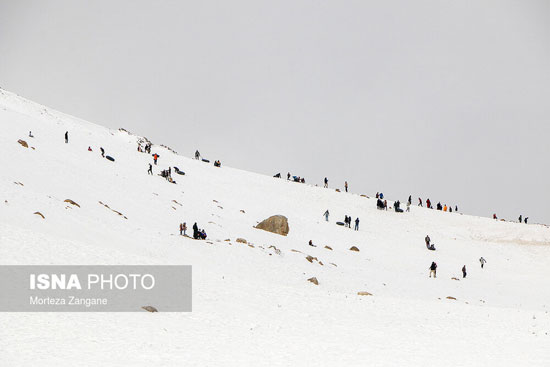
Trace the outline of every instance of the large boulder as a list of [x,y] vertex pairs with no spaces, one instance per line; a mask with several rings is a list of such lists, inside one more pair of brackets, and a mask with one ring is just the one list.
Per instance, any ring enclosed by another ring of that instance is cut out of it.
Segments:
[[257,225],[255,228],[260,229],[267,231],[285,236],[289,233],[289,228],[288,221],[286,217],[281,215],[275,215],[266,219]]

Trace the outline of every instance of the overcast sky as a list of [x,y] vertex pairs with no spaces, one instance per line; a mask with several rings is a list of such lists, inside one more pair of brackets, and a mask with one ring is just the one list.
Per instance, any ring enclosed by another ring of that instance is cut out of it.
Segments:
[[206,157],[230,166],[270,175],[291,172],[319,185],[327,175],[331,187],[342,187],[346,179],[352,192],[372,195],[381,190],[389,199],[430,198],[432,202],[458,206],[464,213],[515,219],[521,214],[534,222],[550,223],[550,168],[550,1],[506,0],[300,1],[193,1],[16,1],[0,0],[0,86],[37,102],[110,128],[124,127],[159,144],[164,143],[187,157],[197,149]]

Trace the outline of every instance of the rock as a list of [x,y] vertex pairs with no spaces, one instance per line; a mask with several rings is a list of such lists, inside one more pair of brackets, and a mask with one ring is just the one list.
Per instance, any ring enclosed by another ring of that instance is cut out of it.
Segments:
[[38,212],[34,212],[34,214],[41,216],[44,220],[45,219],[44,215],[42,213]]
[[372,294],[368,292],[364,291],[361,291],[357,293],[357,295],[362,296],[372,296]]
[[312,260],[318,261],[318,259],[317,258],[310,255],[308,255],[307,257],[306,255],[306,260],[310,262],[311,263],[314,261]]
[[361,194],[360,197],[368,198],[368,196],[367,195]]
[[290,250],[291,252],[302,253],[301,251],[293,249]]
[[348,250],[353,251],[359,252],[360,250],[355,246],[353,246]]
[[241,213],[245,213],[245,210],[240,210]]
[[80,205],[75,202],[74,201],[70,199],[67,199],[63,201],[71,204],[80,208]]
[[328,249],[329,250],[334,250],[329,246],[325,246],[324,248]]
[[236,242],[241,243],[247,244],[245,243],[247,243],[246,239],[242,238],[238,238],[237,237]]
[[450,278],[453,280],[459,281],[459,279],[455,277]]
[[226,239],[223,241],[229,242],[230,240],[231,239]]
[[260,229],[271,232],[277,234],[285,236],[289,233],[288,221],[286,217],[281,215],[274,215],[265,220],[258,224],[255,228]]
[[452,300],[456,300],[456,298],[451,296],[447,296],[446,298]]
[[336,267],[338,266],[334,263],[329,263],[332,265]]
[[322,266],[324,266],[324,263],[323,265],[322,261],[317,262]]
[[149,312],[158,312],[158,311],[155,307],[151,306],[145,306],[141,307],[141,308]]
[[316,285],[320,284],[319,283],[316,277],[311,277],[313,278],[306,279],[310,282]]
[[26,141],[19,139],[18,142],[19,144],[26,148],[28,148],[28,145]]
[[336,192],[340,192],[340,189],[335,189]]

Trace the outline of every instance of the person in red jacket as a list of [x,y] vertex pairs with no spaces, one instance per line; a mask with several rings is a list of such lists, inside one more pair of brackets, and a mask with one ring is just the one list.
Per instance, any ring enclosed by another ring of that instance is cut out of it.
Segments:
[[155,153],[156,154],[152,154],[154,160],[154,164],[157,165],[157,162],[159,155]]

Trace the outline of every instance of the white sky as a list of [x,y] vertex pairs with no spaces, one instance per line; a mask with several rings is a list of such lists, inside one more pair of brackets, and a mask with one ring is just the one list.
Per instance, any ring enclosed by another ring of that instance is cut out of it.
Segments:
[[353,192],[372,195],[381,190],[388,198],[406,200],[409,194],[438,203],[456,205],[465,213],[516,219],[521,214],[534,222],[550,223],[550,173],[548,167],[550,127],[550,1],[434,1],[174,1],[0,1],[0,86],[53,108],[111,128],[123,127],[191,157],[196,149],[212,160],[219,159],[226,165],[271,175],[288,172],[305,177],[307,182],[320,184],[326,175],[332,187],[342,187],[345,179]]

